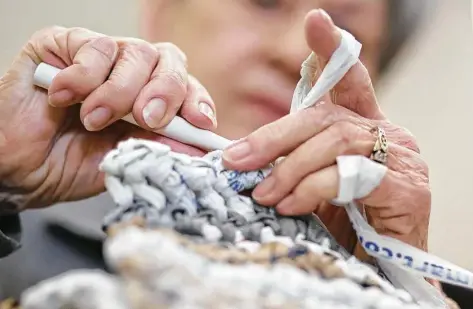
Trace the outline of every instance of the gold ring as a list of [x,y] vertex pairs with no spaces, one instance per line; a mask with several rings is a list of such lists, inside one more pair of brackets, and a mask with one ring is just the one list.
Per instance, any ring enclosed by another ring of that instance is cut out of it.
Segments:
[[372,133],[376,133],[376,141],[370,156],[370,159],[381,164],[386,164],[388,155],[387,150],[388,152],[388,144],[385,132],[382,128],[378,127],[376,127],[372,129]]

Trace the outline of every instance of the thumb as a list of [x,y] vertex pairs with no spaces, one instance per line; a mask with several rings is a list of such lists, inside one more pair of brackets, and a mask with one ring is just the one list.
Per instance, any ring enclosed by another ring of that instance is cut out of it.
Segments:
[[[365,66],[359,60],[332,90],[332,99],[333,103],[345,107],[362,116],[371,119],[385,119],[377,103],[371,79]],[[317,56],[319,63],[319,67],[323,69],[339,46],[342,39],[342,34],[341,29],[336,26],[330,16],[324,10],[318,9],[307,13],[305,27],[306,39],[309,46]]]

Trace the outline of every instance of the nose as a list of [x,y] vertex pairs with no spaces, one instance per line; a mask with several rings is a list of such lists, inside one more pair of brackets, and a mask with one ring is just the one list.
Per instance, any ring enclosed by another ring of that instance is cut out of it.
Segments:
[[288,26],[287,24],[280,28],[281,30],[271,41],[271,46],[269,50],[271,62],[278,69],[295,81],[299,80],[300,76],[301,63],[308,57],[311,51],[306,42],[304,27],[305,21],[302,16]]

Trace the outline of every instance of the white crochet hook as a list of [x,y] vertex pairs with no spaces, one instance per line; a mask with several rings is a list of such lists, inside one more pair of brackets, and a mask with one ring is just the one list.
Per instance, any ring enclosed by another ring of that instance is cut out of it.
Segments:
[[[158,130],[152,130],[156,133],[175,140],[179,142],[207,150],[220,150],[225,148],[233,142],[210,131],[198,128],[192,125],[184,119],[178,116],[176,116],[167,126]],[[54,78],[61,70],[55,67],[45,63],[40,63],[37,68],[34,75],[33,82],[35,85],[44,89],[48,89]],[[138,126],[132,114],[127,114],[122,120]]]

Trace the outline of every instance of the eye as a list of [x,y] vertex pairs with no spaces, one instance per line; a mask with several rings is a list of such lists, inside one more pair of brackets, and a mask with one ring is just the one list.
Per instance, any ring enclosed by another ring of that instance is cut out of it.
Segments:
[[283,2],[282,0],[252,0],[253,3],[258,6],[264,9],[276,9],[282,6]]

